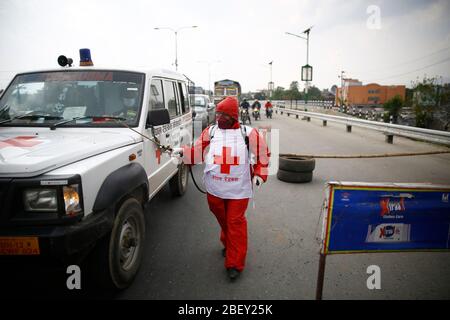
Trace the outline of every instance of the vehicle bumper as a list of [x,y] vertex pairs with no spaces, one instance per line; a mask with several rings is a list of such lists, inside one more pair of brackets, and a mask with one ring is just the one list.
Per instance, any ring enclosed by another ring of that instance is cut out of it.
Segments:
[[0,255],[0,261],[17,260],[23,259],[59,261],[64,263],[68,261],[78,260],[83,257],[94,247],[98,240],[105,236],[111,230],[114,219],[114,213],[111,208],[101,212],[91,214],[82,220],[73,224],[68,225],[48,226],[30,226],[0,227],[0,237],[12,238],[25,237],[32,237],[38,239],[39,249],[39,254],[35,255],[14,255],[4,254]]

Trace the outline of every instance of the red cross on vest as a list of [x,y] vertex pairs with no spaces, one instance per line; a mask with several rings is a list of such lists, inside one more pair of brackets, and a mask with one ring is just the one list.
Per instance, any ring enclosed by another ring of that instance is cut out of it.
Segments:
[[214,164],[220,164],[221,166],[221,173],[224,174],[230,174],[230,166],[234,164],[234,166],[239,164],[239,157],[235,156],[236,157],[231,157],[231,148],[229,147],[222,147],[222,156],[220,156],[214,155]]
[[0,149],[7,147],[18,147],[25,148],[32,147],[38,144],[42,143],[42,141],[37,140],[33,140],[37,137],[33,136],[18,136],[13,138],[1,141],[0,142]]

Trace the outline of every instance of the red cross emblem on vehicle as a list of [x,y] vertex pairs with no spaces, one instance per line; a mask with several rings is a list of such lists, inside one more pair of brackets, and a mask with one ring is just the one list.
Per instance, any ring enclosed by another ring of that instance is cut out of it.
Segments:
[[0,142],[0,149],[7,147],[14,147],[27,148],[32,147],[38,144],[42,143],[43,142],[39,140],[35,140],[36,136],[18,136],[13,138],[1,141]]
[[231,148],[229,147],[222,147],[222,156],[220,156],[214,155],[214,164],[220,164],[221,166],[221,173],[224,174],[230,174],[230,168],[232,165],[235,166],[239,164],[239,157],[235,156],[231,158]]
[[161,159],[161,151],[158,147],[158,149],[156,149],[155,154],[156,152],[156,156],[158,163],[159,166]]

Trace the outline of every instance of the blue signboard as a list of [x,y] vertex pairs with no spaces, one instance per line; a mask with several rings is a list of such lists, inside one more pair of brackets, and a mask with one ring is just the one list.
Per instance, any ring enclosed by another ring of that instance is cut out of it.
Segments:
[[417,251],[449,251],[450,233],[450,186],[425,185],[421,184],[384,184],[329,182],[328,187],[323,229],[323,242],[322,253],[329,254],[364,252]]

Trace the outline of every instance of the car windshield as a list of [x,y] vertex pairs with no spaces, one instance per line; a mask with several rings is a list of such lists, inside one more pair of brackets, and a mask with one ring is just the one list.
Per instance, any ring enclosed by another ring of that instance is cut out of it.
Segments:
[[199,107],[204,107],[202,108],[206,107],[206,103],[205,98],[201,97],[195,97],[194,102],[194,106]]
[[17,75],[0,99],[0,124],[8,126],[46,126],[67,120],[78,119],[63,124],[67,126],[124,126],[116,121],[123,118],[125,123],[131,126],[137,126],[142,102],[142,95],[144,80],[144,74],[118,71],[65,71],[30,73]]

